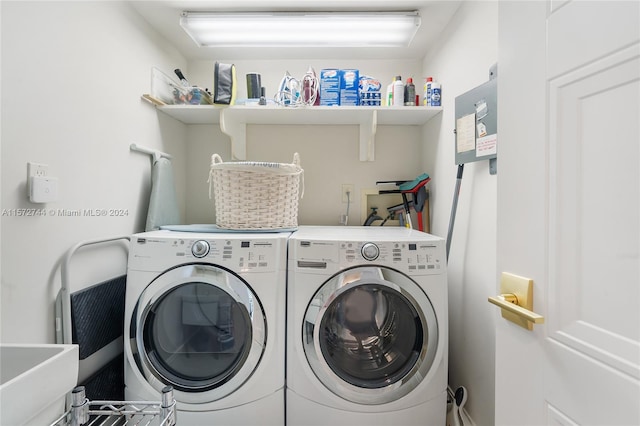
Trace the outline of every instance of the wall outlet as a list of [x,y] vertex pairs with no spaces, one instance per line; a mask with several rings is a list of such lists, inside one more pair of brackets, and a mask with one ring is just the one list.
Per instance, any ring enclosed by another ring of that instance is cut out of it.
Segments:
[[355,195],[354,190],[354,185],[352,184],[342,184],[342,202],[345,203],[352,203],[354,200]]
[[48,165],[30,162],[29,163],[28,161],[27,166],[28,177],[32,177],[37,176],[42,177],[47,176],[48,169]]
[[31,183],[33,177],[46,177],[48,174],[48,165],[38,163],[28,162],[27,165],[27,196],[30,197],[31,195]]

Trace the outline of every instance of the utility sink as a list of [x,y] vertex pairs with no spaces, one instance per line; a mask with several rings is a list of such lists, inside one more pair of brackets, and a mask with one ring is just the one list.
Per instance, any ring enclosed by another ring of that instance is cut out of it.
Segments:
[[57,419],[64,411],[64,398],[76,386],[78,375],[79,352],[77,345],[65,344],[0,344],[0,425],[7,426],[18,426],[30,424],[49,424]]

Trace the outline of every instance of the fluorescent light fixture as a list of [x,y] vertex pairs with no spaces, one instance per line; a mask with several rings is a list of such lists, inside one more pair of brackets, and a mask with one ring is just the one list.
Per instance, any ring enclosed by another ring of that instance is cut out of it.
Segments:
[[195,42],[202,47],[407,47],[415,35],[421,23],[419,13],[413,12],[244,12],[237,13],[216,12],[183,12],[179,23]]

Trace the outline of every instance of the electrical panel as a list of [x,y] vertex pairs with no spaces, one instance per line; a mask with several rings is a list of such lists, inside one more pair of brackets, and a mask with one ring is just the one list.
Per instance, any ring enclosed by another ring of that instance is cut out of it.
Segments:
[[455,161],[457,165],[484,160],[492,160],[497,158],[497,79],[492,71],[493,78],[487,82],[455,98],[455,118],[456,122],[455,133],[456,137],[455,150]]

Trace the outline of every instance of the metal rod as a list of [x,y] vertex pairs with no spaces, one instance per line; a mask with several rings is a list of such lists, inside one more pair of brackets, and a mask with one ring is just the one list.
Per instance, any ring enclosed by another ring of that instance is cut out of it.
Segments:
[[57,343],[72,344],[71,314],[71,308],[69,284],[69,274],[70,262],[72,257],[78,249],[86,246],[115,241],[120,240],[125,240],[130,241],[130,236],[119,236],[105,239],[93,240],[81,242],[69,249],[63,260],[61,267],[61,309],[62,307],[61,318],[57,322],[56,326],[61,326],[62,335],[60,341]]
[[152,149],[138,145],[135,143],[131,143],[130,145],[130,149],[134,151],[137,151],[143,153],[148,154],[152,156],[154,161],[157,161],[158,159],[163,157],[168,159],[172,159],[171,155],[167,153]]
[[405,209],[406,218],[405,225],[406,227],[411,229],[413,228],[411,219],[409,203],[405,192],[401,193],[403,201],[403,202]]
[[452,236],[454,227],[458,201],[461,183],[462,178],[463,174],[464,164],[459,164],[458,169],[453,201],[448,232],[446,243],[446,258],[448,262],[449,255]]
[[85,386],[78,386],[72,391],[71,416],[71,426],[78,426],[86,424],[89,420],[89,403],[86,397],[85,390]]
[[176,418],[175,409],[176,403],[174,398],[173,389],[171,386],[165,386],[162,391],[162,396],[160,408],[160,412],[163,426],[172,426],[176,424]]

